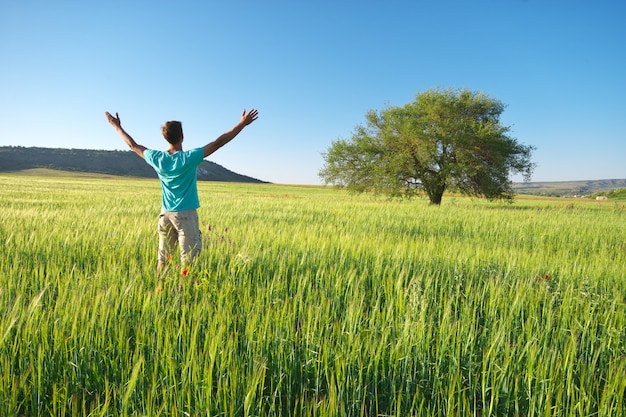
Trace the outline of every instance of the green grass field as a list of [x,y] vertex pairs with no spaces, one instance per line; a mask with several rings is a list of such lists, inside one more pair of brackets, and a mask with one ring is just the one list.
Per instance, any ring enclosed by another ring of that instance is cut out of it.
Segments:
[[510,416],[625,416],[626,410],[626,206],[605,202],[525,198],[510,204],[445,195],[441,208],[429,206],[427,200],[386,200],[325,188],[199,183],[204,251],[185,277],[174,267],[156,281],[156,220],[160,206],[160,187],[156,180],[0,175],[0,416],[6,416]]

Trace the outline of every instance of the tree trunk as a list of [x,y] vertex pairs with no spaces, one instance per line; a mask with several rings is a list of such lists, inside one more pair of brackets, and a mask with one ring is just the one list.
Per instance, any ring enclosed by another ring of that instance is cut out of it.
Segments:
[[442,200],[443,192],[443,190],[439,191],[439,190],[428,194],[430,200],[430,204],[433,205],[440,205]]
[[430,200],[430,205],[441,205],[442,197],[446,187],[445,180],[439,178],[435,178],[435,179],[426,183],[423,183],[424,190],[425,190]]

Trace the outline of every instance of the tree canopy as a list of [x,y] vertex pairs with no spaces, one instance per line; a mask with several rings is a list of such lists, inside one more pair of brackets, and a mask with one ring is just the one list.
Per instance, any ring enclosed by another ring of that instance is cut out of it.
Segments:
[[416,100],[400,107],[388,107],[380,111],[372,110],[366,114],[366,124],[357,126],[351,138],[334,140],[327,152],[321,154],[326,162],[318,174],[325,183],[343,186],[355,191],[371,191],[410,196],[424,191],[432,204],[440,204],[445,190],[452,189],[468,195],[480,196],[492,199],[511,199],[514,194],[510,174],[522,174],[525,181],[529,180],[534,168],[531,157],[534,147],[521,144],[509,135],[510,127],[501,125],[500,117],[505,108],[501,102],[482,93],[468,90],[432,89],[416,94]]

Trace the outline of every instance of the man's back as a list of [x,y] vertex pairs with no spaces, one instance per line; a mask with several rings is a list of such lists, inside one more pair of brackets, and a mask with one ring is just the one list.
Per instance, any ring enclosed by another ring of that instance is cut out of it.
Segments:
[[203,148],[197,148],[187,151],[181,151],[171,154],[168,152],[148,149],[144,151],[144,158],[148,164],[154,168],[160,180],[162,188],[162,210],[173,212],[196,209],[199,207],[199,202],[197,190],[197,168],[203,160]]

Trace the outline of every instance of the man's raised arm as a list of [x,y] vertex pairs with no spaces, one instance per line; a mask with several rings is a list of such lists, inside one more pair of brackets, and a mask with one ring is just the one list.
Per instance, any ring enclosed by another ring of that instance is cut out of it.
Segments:
[[118,114],[114,117],[108,112],[104,112],[109,122],[116,130],[120,135],[126,144],[138,155],[143,158],[143,153],[147,148],[141,145],[137,144],[134,140],[121,126],[121,122]]
[[243,129],[245,127],[250,124],[258,118],[258,111],[255,109],[253,109],[248,112],[244,109],[240,120],[230,131],[226,132],[221,135],[214,141],[204,146],[204,156],[205,158],[213,153],[236,137]]

